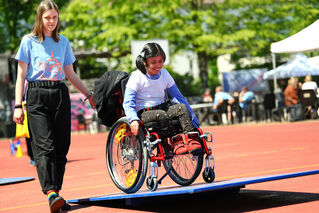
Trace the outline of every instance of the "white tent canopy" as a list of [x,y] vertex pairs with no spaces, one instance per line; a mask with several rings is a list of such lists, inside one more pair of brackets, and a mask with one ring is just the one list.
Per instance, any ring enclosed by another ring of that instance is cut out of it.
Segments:
[[304,29],[293,35],[285,39],[271,44],[271,52],[274,53],[293,53],[311,51],[318,49],[319,49],[319,19]]
[[274,88],[275,92],[277,90],[276,71],[276,64],[275,53],[294,53],[311,51],[319,49],[319,19],[304,29],[293,35],[283,40],[271,44],[272,59],[273,63],[274,75],[273,74],[274,82]]
[[[295,57],[286,63],[276,68],[276,78],[278,79],[294,77],[300,77],[310,75],[319,75],[319,62],[318,64],[319,57],[309,58],[301,53],[298,53]],[[274,77],[275,69],[269,71],[264,73],[263,78],[264,79],[273,79]]]

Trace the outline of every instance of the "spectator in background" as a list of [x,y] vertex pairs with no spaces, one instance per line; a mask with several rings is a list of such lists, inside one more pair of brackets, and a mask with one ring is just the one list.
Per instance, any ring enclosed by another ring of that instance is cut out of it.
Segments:
[[317,91],[318,87],[316,82],[314,81],[312,81],[312,77],[309,75],[305,77],[304,82],[302,85],[302,90],[307,90],[311,89],[315,91],[316,95],[317,93]]
[[280,79],[278,86],[279,88],[277,89],[280,89],[280,92],[284,93],[286,86],[287,88],[287,84],[286,80],[282,79]]
[[287,111],[289,114],[287,115],[290,115],[290,121],[298,121],[304,119],[304,114],[303,109],[301,104],[299,104],[299,98],[298,94],[300,89],[298,79],[294,77],[291,77],[288,81],[288,85],[285,90],[285,104],[287,107]]
[[[316,82],[314,81],[312,81],[312,77],[309,75],[305,77],[304,82],[301,87],[302,90],[314,90],[315,93],[318,98],[318,86]],[[312,105],[314,106],[308,106],[307,113],[305,113],[311,116],[309,117],[317,118],[318,116],[316,108],[317,108],[316,105]]]
[[246,122],[247,120],[249,115],[253,116],[252,117],[252,119],[256,119],[255,114],[253,111],[251,102],[254,97],[254,94],[251,90],[250,92],[247,86],[243,86],[241,91],[238,96],[238,104],[240,108],[239,110],[240,110],[239,116],[240,122],[242,121],[243,113],[244,112]]
[[210,92],[210,89],[206,89],[203,96],[203,102],[208,103],[209,102],[213,102],[213,99]]
[[292,105],[296,105],[297,104],[299,100],[298,93],[298,82],[297,78],[293,77],[292,77],[288,80],[288,84],[286,88],[284,93],[285,95],[285,104],[287,107]]
[[[223,113],[227,112],[227,119],[230,124],[231,121],[232,114],[231,110],[231,106],[235,101],[235,99],[229,94],[223,91],[221,86],[217,86],[215,89],[215,93],[213,105],[213,109],[219,113]],[[227,105],[225,110],[223,106],[223,105]]]
[[247,86],[243,86],[245,87],[242,87],[242,90],[239,95],[239,104],[242,109],[246,109],[248,108],[251,101],[254,97],[254,94],[251,90],[250,92]]
[[[213,109],[210,107],[206,107],[208,108],[204,108],[200,110],[203,115],[200,122],[202,122],[206,120],[207,120],[208,123],[210,123],[211,118],[213,121],[213,117],[210,116],[214,116]],[[213,97],[212,99],[211,93],[209,88],[207,88],[204,93],[203,96],[202,102],[203,101],[205,103],[212,103],[213,101]]]
[[242,121],[242,110],[239,104],[239,93],[238,91],[234,91],[232,95],[232,96],[235,100],[234,104],[232,104],[232,111],[233,121],[235,118],[237,122],[241,123]]

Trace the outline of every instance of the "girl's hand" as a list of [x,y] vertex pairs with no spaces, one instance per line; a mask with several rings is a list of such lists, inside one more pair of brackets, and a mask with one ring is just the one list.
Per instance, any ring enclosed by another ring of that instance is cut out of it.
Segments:
[[132,122],[130,126],[131,130],[131,132],[135,135],[139,134],[138,133],[139,127],[139,122],[136,120]]
[[96,105],[92,94],[88,99],[92,109],[96,109]]
[[13,121],[18,124],[23,125],[24,119],[24,113],[23,109],[19,108],[15,109],[14,112]]
[[84,102],[90,101],[89,102],[92,109],[96,109],[96,105],[93,97],[93,92],[88,92],[85,99],[84,98]]

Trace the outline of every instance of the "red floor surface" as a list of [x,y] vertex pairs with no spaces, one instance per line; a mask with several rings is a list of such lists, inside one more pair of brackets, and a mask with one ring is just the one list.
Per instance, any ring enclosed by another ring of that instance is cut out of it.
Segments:
[[[212,131],[214,135],[213,151],[216,161],[216,181],[237,178],[305,171],[319,169],[319,152],[318,145],[319,121],[307,121],[307,122],[264,124],[204,127],[204,130]],[[235,196],[224,197],[217,195],[205,194],[205,196],[179,198],[173,201],[162,200],[160,206],[158,202],[141,204],[137,206],[114,205],[110,203],[102,203],[90,205],[72,205],[72,212],[166,212],[170,211],[177,212],[201,211],[222,212],[319,212],[319,175],[301,177],[249,185]],[[66,199],[73,199],[119,192],[110,179],[107,171],[105,157],[106,132],[99,134],[73,134],[63,188],[60,194]],[[25,140],[21,141],[22,145],[23,157],[18,158],[10,155],[9,140],[4,138],[0,143],[0,178],[21,177],[36,177],[34,181],[0,186],[0,212],[27,212],[38,213],[49,212],[48,204],[46,198],[41,192],[35,168],[29,165],[29,159],[26,153]],[[175,185],[168,176],[161,185]],[[200,183],[204,182],[201,176],[195,182]]]

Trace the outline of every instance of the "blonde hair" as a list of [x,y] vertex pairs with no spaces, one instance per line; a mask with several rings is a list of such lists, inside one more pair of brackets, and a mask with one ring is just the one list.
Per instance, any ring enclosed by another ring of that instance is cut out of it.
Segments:
[[288,84],[292,85],[295,89],[296,88],[298,87],[298,79],[294,77],[292,77],[288,80]]
[[309,75],[307,75],[304,80],[306,82],[311,82],[312,81],[312,77]]
[[[36,18],[33,28],[32,33],[32,35],[37,37],[39,42],[42,43],[45,38],[43,32],[43,24],[42,17],[43,13],[49,10],[53,9],[57,11],[57,12],[59,16],[59,12],[58,7],[53,0],[43,0],[39,5],[37,9]],[[58,35],[58,31],[60,26],[60,20],[58,15],[58,21],[57,25],[52,34],[52,38],[57,42],[60,40]]]

